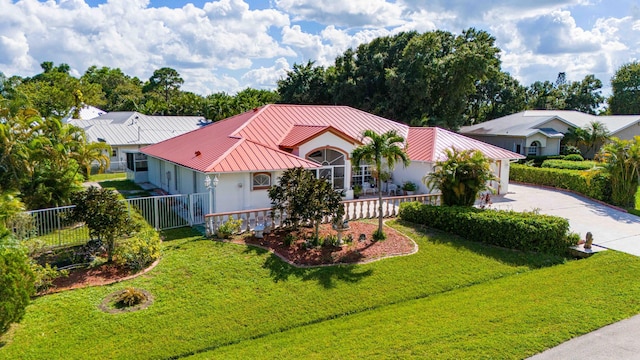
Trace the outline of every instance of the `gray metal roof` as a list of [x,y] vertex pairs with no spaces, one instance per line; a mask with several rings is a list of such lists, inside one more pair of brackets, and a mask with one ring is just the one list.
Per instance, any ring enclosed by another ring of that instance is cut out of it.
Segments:
[[526,137],[540,131],[548,135],[561,136],[561,134],[545,125],[552,120],[564,121],[567,125],[574,127],[584,127],[589,125],[593,121],[599,121],[604,124],[612,135],[640,121],[640,115],[629,115],[597,116],[576,111],[558,110],[529,110],[506,116],[471,126],[465,126],[460,129],[460,133],[470,135],[509,136]]
[[168,139],[200,128],[209,124],[204,117],[196,116],[152,116],[146,115],[136,112],[111,112],[89,120],[71,120],[68,122],[84,129],[87,136],[90,141],[103,141],[111,145],[148,145],[157,143]]

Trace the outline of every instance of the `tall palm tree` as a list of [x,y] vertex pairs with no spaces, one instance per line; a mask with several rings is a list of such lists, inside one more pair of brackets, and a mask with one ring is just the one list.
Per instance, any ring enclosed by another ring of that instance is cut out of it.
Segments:
[[[401,162],[406,168],[410,163],[409,157],[406,153],[407,145],[405,139],[394,130],[391,130],[381,135],[378,134],[372,130],[365,130],[362,135],[364,144],[354,149],[351,155],[352,159],[352,166],[358,166],[362,160],[375,166],[376,181],[380,187],[379,175],[382,173],[382,166],[384,160],[389,170],[393,170],[397,162]],[[382,192],[378,191],[378,215],[379,225],[378,229],[374,235],[375,239],[384,239],[385,236],[382,229],[383,223],[382,198]]]

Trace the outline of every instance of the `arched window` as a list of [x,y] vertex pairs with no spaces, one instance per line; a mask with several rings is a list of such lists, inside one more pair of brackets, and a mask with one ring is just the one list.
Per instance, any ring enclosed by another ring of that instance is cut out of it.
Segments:
[[317,178],[325,178],[333,184],[334,189],[345,189],[345,155],[338,151],[327,148],[326,149],[316,150],[307,155],[307,159],[322,165],[322,167],[314,170]]
[[271,174],[269,173],[255,173],[253,174],[252,185],[252,189],[257,190],[264,189],[268,189],[271,185]]
[[539,153],[540,143],[537,141],[533,141],[529,146],[527,154],[532,156],[536,156],[540,154]]

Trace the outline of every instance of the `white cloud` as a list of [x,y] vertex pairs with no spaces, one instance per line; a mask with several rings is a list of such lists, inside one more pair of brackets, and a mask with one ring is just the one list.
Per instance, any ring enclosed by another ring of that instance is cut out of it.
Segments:
[[384,0],[329,0],[325,1],[309,0],[274,0],[277,7],[288,13],[295,14],[294,19],[298,21],[312,21],[323,24],[330,24],[342,27],[384,27],[397,26],[405,23],[402,18],[403,6],[398,3],[389,2]]
[[[8,75],[30,76],[40,71],[40,62],[69,63],[73,74],[79,75],[92,65],[120,68],[125,73],[146,80],[156,69],[166,66],[175,68],[185,80],[184,89],[203,94],[221,91],[233,92],[251,86],[273,88],[293,63],[306,63],[307,59],[327,67],[346,50],[380,37],[407,31],[423,32],[438,29],[459,33],[470,26],[486,30],[497,38],[496,43],[502,50],[503,69],[510,72],[526,85],[538,80],[554,80],[558,71],[565,71],[570,80],[577,80],[592,72],[606,84],[619,65],[640,58],[640,20],[638,6],[601,0],[550,0],[528,1],[498,0],[473,1],[463,0],[332,0],[270,0],[270,8],[254,9],[247,0],[214,0],[197,7],[185,1],[175,8],[153,6],[153,0],[110,0],[92,8],[82,0],[15,1],[0,0],[0,71]],[[579,16],[590,15],[589,21],[580,21]]]
[[272,67],[261,67],[249,71],[244,74],[241,79],[247,83],[247,86],[260,89],[265,88],[272,88],[274,83],[275,85],[278,80],[285,78],[287,73],[291,67],[286,58],[277,58]]

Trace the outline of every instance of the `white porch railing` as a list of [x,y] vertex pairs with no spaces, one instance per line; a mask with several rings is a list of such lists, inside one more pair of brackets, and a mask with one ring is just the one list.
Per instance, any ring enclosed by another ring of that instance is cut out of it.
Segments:
[[[252,231],[257,224],[264,224],[266,230],[282,227],[283,222],[286,218],[286,213],[277,212],[273,213],[271,208],[255,209],[209,214],[204,216],[205,220],[206,236],[211,237],[216,233],[219,226],[223,224],[231,218],[242,221],[240,232]],[[377,218],[379,210],[378,202],[378,198],[366,198],[368,199],[349,200],[341,201],[345,208],[345,219],[350,221],[354,220],[363,219]],[[441,194],[422,194],[420,195],[413,195],[389,197],[382,198],[382,209],[383,217],[394,217],[398,215],[400,203],[416,201],[429,204],[440,205],[441,201]],[[330,218],[325,218],[323,222],[329,222]]]

